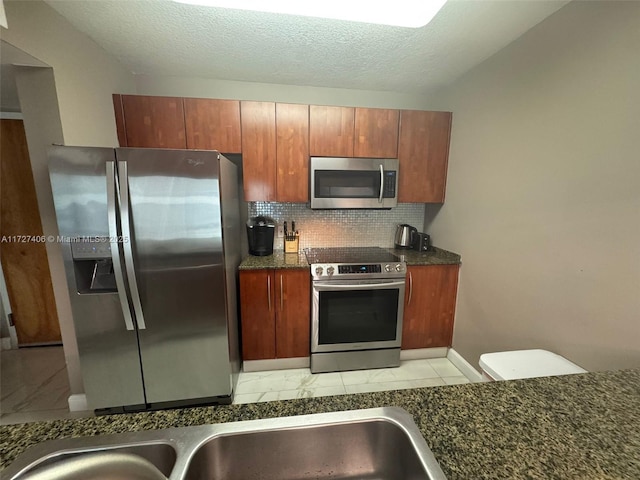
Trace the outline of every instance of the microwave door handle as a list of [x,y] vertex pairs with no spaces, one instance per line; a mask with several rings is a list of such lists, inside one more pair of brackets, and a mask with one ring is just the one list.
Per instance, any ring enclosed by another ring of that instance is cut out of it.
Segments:
[[125,323],[126,329],[131,331],[134,330],[133,320],[127,298],[124,277],[121,264],[119,249],[116,207],[117,209],[116,190],[116,182],[115,161],[106,161],[106,167],[107,189],[107,200],[108,222],[112,262],[112,263],[118,294]]
[[379,203],[382,203],[383,199],[384,178],[384,169],[382,164],[379,165],[380,171],[380,187],[379,200],[378,198]]

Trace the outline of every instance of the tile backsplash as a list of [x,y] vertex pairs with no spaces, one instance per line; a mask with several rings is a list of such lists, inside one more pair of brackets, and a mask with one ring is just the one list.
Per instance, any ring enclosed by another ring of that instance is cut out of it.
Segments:
[[[419,231],[423,228],[425,204],[400,204],[395,208],[388,210],[311,210],[307,204],[260,202],[248,202],[248,217],[263,215],[273,218],[280,227],[285,220],[290,230],[292,221],[296,222],[296,228],[300,233],[300,249],[309,247],[366,246],[393,247],[396,228],[397,224],[406,223],[416,227]],[[274,251],[283,251],[283,240],[276,235],[274,242]]]

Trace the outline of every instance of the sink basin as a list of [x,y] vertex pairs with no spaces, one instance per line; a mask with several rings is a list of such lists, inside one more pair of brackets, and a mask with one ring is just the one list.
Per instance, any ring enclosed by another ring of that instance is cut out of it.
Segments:
[[[135,434],[130,434],[55,440],[46,442],[31,448],[17,458],[15,462],[2,472],[2,477],[10,479],[26,479],[35,478],[39,480],[73,478],[73,472],[84,470],[83,480],[107,478],[104,473],[112,472],[111,479],[126,478],[130,480],[169,477],[176,462],[177,456],[175,448],[168,443],[151,439],[147,442],[136,442]],[[114,472],[123,472],[120,476],[112,474]]]
[[441,469],[410,415],[399,407],[381,408],[248,421],[93,437],[57,440],[41,444],[30,449],[18,458],[3,474],[3,479],[19,480],[58,463],[65,463],[85,454],[108,451],[138,456],[151,464],[171,480],[292,480],[315,479],[405,480],[446,479]]

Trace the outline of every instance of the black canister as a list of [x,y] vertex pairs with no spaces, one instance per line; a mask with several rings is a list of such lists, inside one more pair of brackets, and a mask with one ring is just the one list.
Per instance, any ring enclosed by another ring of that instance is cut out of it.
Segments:
[[275,224],[274,220],[269,217],[263,216],[257,216],[255,217],[251,217],[247,222],[247,232],[249,248],[249,254],[256,256],[265,256],[273,254],[273,244],[274,240]]

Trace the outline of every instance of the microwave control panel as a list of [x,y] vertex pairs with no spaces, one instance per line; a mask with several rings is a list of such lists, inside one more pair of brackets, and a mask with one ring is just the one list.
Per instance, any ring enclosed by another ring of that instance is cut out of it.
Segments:
[[396,195],[396,171],[385,171],[384,175],[383,198],[394,198]]

